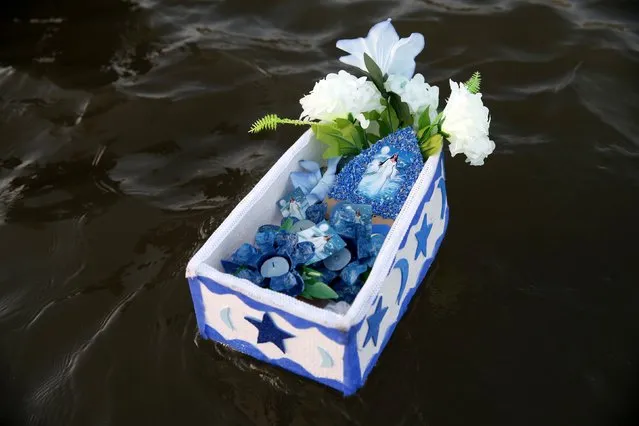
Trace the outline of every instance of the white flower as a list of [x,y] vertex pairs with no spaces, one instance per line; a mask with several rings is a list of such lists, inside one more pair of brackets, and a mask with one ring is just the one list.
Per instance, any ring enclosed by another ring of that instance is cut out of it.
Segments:
[[451,94],[443,113],[442,131],[449,135],[450,149],[452,157],[459,153],[466,154],[467,162],[473,165],[483,165],[486,157],[494,151],[495,145],[488,135],[490,122],[489,111],[483,104],[481,93],[471,94],[463,83],[457,83],[450,80]]
[[418,33],[413,33],[407,38],[400,39],[389,18],[385,21],[376,24],[370,29],[366,38],[346,39],[337,41],[336,47],[351,54],[340,57],[340,61],[367,71],[364,60],[364,53],[368,54],[378,66],[383,74],[393,74],[402,75],[409,78],[413,75],[415,68],[415,57],[423,50],[425,43],[423,35]]
[[337,118],[345,118],[350,113],[356,116],[361,113],[376,110],[381,112],[383,107],[380,101],[381,95],[373,83],[364,77],[358,78],[342,70],[337,73],[329,73],[325,78],[316,83],[311,92],[300,100],[303,110],[301,115],[302,119],[307,119],[325,121],[331,121]]
[[438,115],[437,110],[439,103],[439,88],[436,86],[430,86],[421,74],[417,74],[411,79],[398,75],[390,75],[385,83],[386,90],[393,92],[400,96],[403,102],[407,103],[411,113],[416,119],[429,107],[429,115],[431,122]]

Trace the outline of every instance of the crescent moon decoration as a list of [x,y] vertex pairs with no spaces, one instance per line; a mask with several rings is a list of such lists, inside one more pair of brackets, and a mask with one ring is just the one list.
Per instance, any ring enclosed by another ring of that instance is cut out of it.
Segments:
[[236,330],[231,320],[230,316],[231,312],[231,308],[229,307],[225,307],[227,308],[222,309],[220,313],[220,317],[221,319],[228,328],[232,330]]
[[318,346],[318,350],[320,354],[322,359],[320,367],[325,368],[329,368],[333,367],[334,363],[333,359],[332,358],[328,353],[326,350],[321,347]]
[[399,304],[403,295],[407,282],[409,270],[409,265],[408,261],[404,258],[397,260],[394,266],[395,269],[399,269],[401,273],[401,279],[400,286],[397,297],[396,303]]

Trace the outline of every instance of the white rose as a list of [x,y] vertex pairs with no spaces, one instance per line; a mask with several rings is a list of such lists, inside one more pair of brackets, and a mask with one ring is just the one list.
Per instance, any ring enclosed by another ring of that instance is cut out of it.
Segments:
[[316,83],[311,92],[300,100],[303,111],[301,115],[301,119],[307,119],[325,121],[331,121],[337,118],[345,118],[350,113],[356,116],[361,113],[375,110],[381,112],[383,107],[380,101],[381,95],[373,83],[364,77],[358,78],[342,70],[337,73],[329,73],[325,78]]
[[459,153],[466,154],[467,162],[473,165],[483,165],[486,157],[494,151],[495,145],[488,135],[490,122],[489,111],[483,104],[481,93],[471,94],[463,83],[457,83],[450,80],[451,94],[443,113],[442,131],[449,135],[450,149],[452,157]]

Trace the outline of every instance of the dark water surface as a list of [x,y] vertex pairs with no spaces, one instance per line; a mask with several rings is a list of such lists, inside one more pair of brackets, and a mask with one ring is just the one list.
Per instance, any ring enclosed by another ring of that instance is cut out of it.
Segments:
[[[0,11],[0,423],[10,425],[490,425],[616,425],[632,414],[639,359],[639,9],[635,1],[618,1],[468,1],[144,0],[128,3],[112,0],[3,0]],[[401,34],[420,31],[428,41],[416,67],[448,97],[447,79],[465,80],[476,68],[484,75],[483,93],[493,115],[492,132],[498,148],[483,168],[469,167],[459,158],[446,158],[451,221],[437,260],[363,390],[348,400],[329,389],[196,338],[196,324],[184,271],[187,260],[300,133],[299,128],[248,137],[250,122],[267,112],[297,117],[300,97],[328,72],[340,70],[335,40],[365,35],[371,24],[390,16]]]

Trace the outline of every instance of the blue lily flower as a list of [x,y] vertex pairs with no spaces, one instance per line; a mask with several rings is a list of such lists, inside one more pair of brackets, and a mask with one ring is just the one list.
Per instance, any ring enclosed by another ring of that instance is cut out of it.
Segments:
[[289,176],[294,187],[299,187],[304,193],[310,205],[312,205],[324,200],[327,196],[329,191],[335,182],[337,166],[342,157],[333,157],[328,160],[327,168],[323,175],[322,174],[318,163],[310,160],[303,160],[299,162],[300,167],[306,171],[292,172]]

